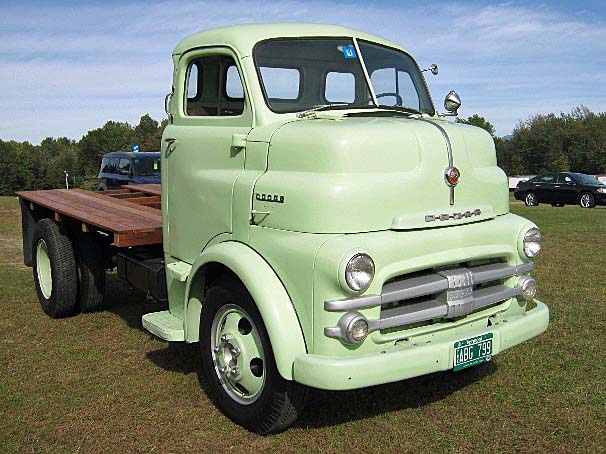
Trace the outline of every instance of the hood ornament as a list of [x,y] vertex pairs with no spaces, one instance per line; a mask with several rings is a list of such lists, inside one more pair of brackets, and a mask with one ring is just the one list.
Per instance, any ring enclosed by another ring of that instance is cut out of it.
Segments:
[[458,183],[460,178],[460,172],[457,167],[451,166],[450,166],[445,169],[445,175],[444,173],[446,184],[449,186],[454,188]]

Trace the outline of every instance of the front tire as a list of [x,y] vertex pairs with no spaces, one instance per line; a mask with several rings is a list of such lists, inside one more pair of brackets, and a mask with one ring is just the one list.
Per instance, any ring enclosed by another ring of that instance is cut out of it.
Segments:
[[595,205],[595,199],[593,195],[589,192],[586,192],[582,193],[579,199],[579,205],[583,208],[593,208]]
[[530,192],[526,194],[525,201],[526,206],[537,206],[539,205],[537,195],[532,192]]
[[282,378],[277,369],[270,342],[263,321],[251,296],[237,278],[227,277],[221,279],[208,290],[201,314],[200,323],[200,343],[202,360],[207,379],[209,393],[219,408],[233,421],[254,432],[264,434],[279,432],[290,426],[297,418],[304,406],[308,390],[306,386]]
[[72,315],[77,311],[78,280],[75,256],[72,244],[66,230],[50,219],[42,219],[36,225],[32,243],[33,272],[36,289],[39,300],[46,314],[53,318],[60,318]]

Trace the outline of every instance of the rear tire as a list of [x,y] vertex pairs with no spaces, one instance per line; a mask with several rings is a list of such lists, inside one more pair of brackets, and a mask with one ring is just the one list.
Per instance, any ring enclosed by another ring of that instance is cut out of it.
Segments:
[[65,228],[49,219],[42,219],[36,225],[32,243],[33,272],[36,289],[39,300],[45,313],[53,318],[60,318],[72,315],[76,312],[77,306],[78,282],[76,262],[73,247]]
[[592,193],[588,192],[585,192],[580,195],[579,200],[579,205],[583,208],[593,208],[595,205],[595,199]]
[[206,375],[210,396],[227,417],[251,431],[261,434],[275,433],[284,430],[295,421],[303,408],[308,394],[308,387],[282,378],[277,369],[270,342],[260,314],[251,296],[239,281],[232,277],[225,277],[218,280],[207,292],[200,319],[200,344],[203,364]]
[[103,244],[90,234],[81,234],[78,239],[77,249],[78,255],[77,259],[79,275],[79,287],[78,298],[81,311],[85,313],[99,310],[102,306],[104,298],[106,280],[105,261]]
[[525,202],[526,206],[537,206],[539,205],[537,195],[532,192],[530,192],[526,194],[525,198]]

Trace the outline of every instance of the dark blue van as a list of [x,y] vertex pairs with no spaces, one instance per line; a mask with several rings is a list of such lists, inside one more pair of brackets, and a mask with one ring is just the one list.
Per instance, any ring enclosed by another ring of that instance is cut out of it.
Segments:
[[118,189],[121,185],[130,184],[139,184],[160,183],[160,152],[112,152],[103,155],[100,171],[98,177],[98,190],[101,191],[113,189]]

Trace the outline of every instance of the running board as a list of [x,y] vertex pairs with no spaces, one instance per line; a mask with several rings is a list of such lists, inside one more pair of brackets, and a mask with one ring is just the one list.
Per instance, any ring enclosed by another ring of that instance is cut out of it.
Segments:
[[183,321],[180,319],[174,316],[167,310],[163,311],[145,314],[142,317],[142,323],[144,328],[151,333],[160,338],[167,341],[185,341]]

